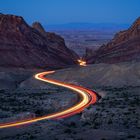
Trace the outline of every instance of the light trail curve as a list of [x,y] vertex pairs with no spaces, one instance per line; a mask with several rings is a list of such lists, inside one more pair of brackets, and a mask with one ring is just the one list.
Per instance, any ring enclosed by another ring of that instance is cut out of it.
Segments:
[[96,92],[90,90],[83,87],[71,84],[63,83],[65,82],[60,82],[60,81],[47,78],[45,76],[49,74],[52,74],[56,71],[49,71],[45,72],[39,73],[35,75],[35,78],[41,81],[42,81],[55,85],[67,88],[77,92],[80,96],[80,98],[81,98],[79,102],[73,106],[65,110],[51,114],[40,117],[32,118],[27,120],[23,120],[19,121],[6,123],[0,124],[0,128],[6,128],[13,127],[21,125],[24,125],[32,123],[43,120],[50,119],[55,119],[68,117],[78,113],[82,111],[91,104],[95,104],[97,100],[97,97]]

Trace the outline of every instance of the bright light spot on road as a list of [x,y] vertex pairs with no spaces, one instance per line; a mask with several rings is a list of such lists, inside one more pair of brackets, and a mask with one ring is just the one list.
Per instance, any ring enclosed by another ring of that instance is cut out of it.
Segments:
[[85,61],[81,59],[79,59],[78,62],[80,66],[87,66],[86,61]]

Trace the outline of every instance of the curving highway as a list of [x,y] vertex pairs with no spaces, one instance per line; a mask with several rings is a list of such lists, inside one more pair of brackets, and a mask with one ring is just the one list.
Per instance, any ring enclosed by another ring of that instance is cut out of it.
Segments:
[[97,96],[95,92],[80,86],[75,85],[71,84],[69,84],[59,81],[47,78],[46,79],[46,75],[51,74],[52,74],[56,71],[47,71],[49,72],[44,72],[36,74],[35,77],[37,79],[41,81],[42,81],[55,85],[67,88],[72,90],[76,92],[79,94],[81,99],[80,100],[77,104],[67,109],[60,112],[58,112],[44,116],[40,117],[32,118],[27,120],[23,120],[19,121],[6,123],[0,124],[0,128],[6,128],[13,127],[21,125],[24,125],[32,123],[43,120],[50,119],[55,119],[68,117],[78,113],[82,111],[91,104],[92,104],[96,103],[97,99]]

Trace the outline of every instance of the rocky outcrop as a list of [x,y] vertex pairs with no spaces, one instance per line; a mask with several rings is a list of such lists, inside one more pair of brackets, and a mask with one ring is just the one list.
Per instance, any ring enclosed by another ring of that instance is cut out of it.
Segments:
[[54,33],[46,32],[43,27],[39,22],[34,22],[32,25],[33,28],[37,30],[47,39],[49,43],[47,44],[49,44],[49,48],[56,49],[54,50],[59,52],[61,50],[63,53],[64,55],[66,51],[67,52],[69,53],[66,55],[70,55],[70,57],[74,59],[74,62],[75,60],[77,64],[77,60],[79,57],[74,51],[70,49],[65,46],[65,42],[63,38],[60,36]]
[[88,57],[86,57],[87,63],[117,63],[127,61],[140,61],[140,18],[138,18],[134,23],[128,30],[122,31],[116,34],[114,38],[106,45],[101,46],[98,50],[94,52],[92,56]]
[[85,59],[93,56],[95,51],[96,50],[94,50],[90,48],[86,48],[85,52],[85,56],[84,54],[83,59]]
[[39,22],[34,22],[32,25],[32,27],[40,32],[40,33],[45,34],[46,32],[43,27]]
[[1,57],[0,66],[5,67],[12,67],[33,68],[58,68],[67,67],[67,66],[76,64],[78,56],[72,51],[66,47],[64,40],[64,39],[57,35],[53,33],[46,33],[42,26],[38,23],[34,23],[32,28],[25,22],[23,18],[19,16],[9,15],[0,14],[0,55]]

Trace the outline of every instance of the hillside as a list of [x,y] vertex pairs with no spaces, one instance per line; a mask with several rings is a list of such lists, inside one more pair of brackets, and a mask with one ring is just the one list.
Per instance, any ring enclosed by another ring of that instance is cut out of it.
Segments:
[[138,18],[128,30],[120,31],[122,32],[117,33],[114,37],[108,44],[101,46],[98,50],[94,51],[92,55],[90,53],[90,57],[87,56],[89,56],[87,53],[85,58],[87,61],[87,63],[116,63],[130,61],[140,61],[140,18]]
[[95,87],[108,86],[114,87],[133,86],[139,86],[140,84],[140,63],[139,62],[135,63],[128,63],[110,64],[98,64],[90,65],[86,67],[81,68],[79,67],[71,68],[63,70],[60,70],[56,73],[51,76],[48,76],[54,79],[57,79],[62,80],[67,82],[68,81],[71,83],[73,83],[91,88],[91,87]]
[[9,15],[0,14],[0,54],[1,58],[0,65],[2,67],[11,67],[32,68],[59,68],[68,67],[69,65],[73,65],[77,63],[77,59],[78,57],[74,52],[67,48],[65,44],[64,39],[57,35],[53,33],[46,33],[42,26],[43,33],[42,31],[37,29],[36,26],[30,27],[21,16]]

